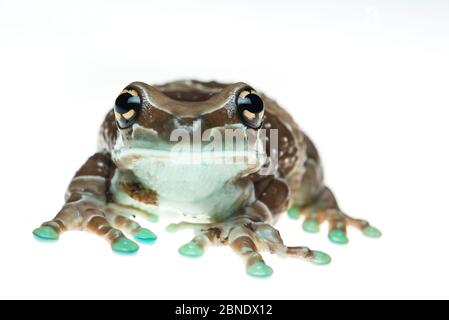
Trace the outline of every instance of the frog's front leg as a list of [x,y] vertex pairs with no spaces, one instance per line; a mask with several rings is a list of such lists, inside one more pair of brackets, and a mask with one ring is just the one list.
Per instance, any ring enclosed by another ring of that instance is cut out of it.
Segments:
[[32,232],[38,239],[45,240],[57,240],[60,234],[66,231],[73,230],[79,230],[91,232],[103,238],[109,242],[113,250],[120,253],[132,253],[137,251],[139,247],[135,242],[127,238],[121,230],[134,236],[135,239],[144,242],[150,242],[155,241],[156,237],[150,230],[143,228],[137,223],[124,215],[108,203],[108,190],[112,173],[116,168],[108,153],[96,153],[86,161],[86,162],[77,172],[71,182],[66,193],[66,201],[64,205],[57,215],[51,220],[44,223]]
[[294,247],[286,246],[283,241],[278,230],[271,226],[272,220],[272,216],[268,207],[262,201],[256,201],[249,206],[243,208],[226,221],[210,225],[203,229],[197,231],[196,236],[188,243],[182,246],[179,251],[182,255],[192,257],[197,257],[202,255],[206,247],[213,245],[228,245],[244,260],[246,268],[246,272],[250,275],[257,277],[266,277],[271,275],[273,271],[265,262],[260,252],[266,251],[283,256],[295,257],[304,259],[319,264],[326,264],[331,261],[330,257],[325,253],[318,251],[313,251],[306,247]]

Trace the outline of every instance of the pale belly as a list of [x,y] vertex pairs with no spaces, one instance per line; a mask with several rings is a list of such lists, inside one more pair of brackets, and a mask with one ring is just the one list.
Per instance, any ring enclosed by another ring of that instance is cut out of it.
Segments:
[[116,203],[121,205],[128,206],[153,214],[166,217],[180,221],[184,221],[196,223],[207,223],[225,220],[240,208],[254,201],[255,199],[253,182],[246,178],[241,178],[237,181],[226,181],[220,180],[220,171],[215,171],[215,176],[208,170],[193,172],[181,167],[175,169],[171,166],[169,175],[162,172],[160,176],[164,177],[163,181],[157,179],[145,181],[146,187],[151,186],[157,193],[157,205],[145,203],[132,198],[125,190],[122,183],[127,179],[117,170],[111,182],[111,187],[112,200]]

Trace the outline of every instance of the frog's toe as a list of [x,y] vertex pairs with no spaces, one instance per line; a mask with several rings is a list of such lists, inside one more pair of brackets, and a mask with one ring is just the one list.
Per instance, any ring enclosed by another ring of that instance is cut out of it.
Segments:
[[215,237],[214,230],[209,230],[203,231],[198,234],[189,242],[180,247],[178,251],[182,256],[194,258],[200,257],[204,254],[205,248],[211,244],[211,239]]
[[157,239],[157,236],[151,230],[144,228],[140,227],[140,228],[133,232],[134,239],[142,243],[150,244],[154,243]]
[[254,277],[263,278],[270,277],[273,273],[273,269],[269,266],[263,262],[259,261],[257,261],[247,266],[246,269],[247,274]]
[[316,220],[311,219],[307,219],[303,222],[302,226],[303,230],[310,233],[318,233],[320,229],[319,226],[319,225]]
[[34,230],[33,231],[33,235],[34,235],[36,239],[46,241],[55,241],[59,239],[59,235],[52,227],[48,226],[42,226]]
[[299,208],[295,207],[291,207],[287,212],[289,217],[292,219],[299,219],[300,215],[300,211]]
[[363,234],[368,237],[375,238],[379,238],[382,236],[382,232],[378,229],[372,226],[368,225],[362,229]]
[[182,246],[178,249],[178,252],[182,255],[186,257],[190,257],[195,258],[200,257],[204,254],[204,250],[199,244],[192,241]]
[[139,248],[139,247],[136,243],[129,239],[123,236],[121,236],[112,243],[111,246],[112,250],[117,253],[122,254],[132,254],[137,252]]
[[331,258],[329,255],[323,252],[319,251],[312,251],[312,254],[310,260],[313,263],[319,265],[326,265],[330,263],[332,259]]
[[[129,235],[133,236],[135,240],[141,243],[150,244],[154,243],[157,239],[157,236],[150,230],[146,228],[141,227],[139,223],[123,215],[116,215],[111,221],[112,225],[117,228]],[[137,251],[137,249],[133,249],[133,245],[129,244],[129,249],[122,248],[122,245],[118,244],[119,250],[126,251],[133,251],[131,250]],[[120,240],[125,244],[125,240]],[[127,239],[128,241],[132,241]]]
[[257,247],[257,244],[259,240],[257,237],[253,237],[250,233],[245,233],[245,228],[236,228],[230,235],[231,240],[229,245],[234,251],[237,254],[245,261],[246,269],[246,273],[251,276],[259,278],[263,278],[270,277],[273,273],[273,269],[265,263],[265,262]]
[[348,243],[349,241],[348,237],[347,236],[346,231],[338,229],[333,229],[335,230],[331,230],[328,234],[328,237],[331,242],[337,244],[339,244],[343,245]]
[[287,256],[295,258],[299,258],[313,263],[317,265],[325,265],[330,263],[332,259],[329,255],[325,253],[320,251],[312,250],[307,247],[301,246],[297,246],[299,247],[285,247]]

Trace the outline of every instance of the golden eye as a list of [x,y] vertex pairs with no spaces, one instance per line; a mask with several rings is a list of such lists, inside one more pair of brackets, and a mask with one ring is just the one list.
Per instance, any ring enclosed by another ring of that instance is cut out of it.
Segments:
[[124,89],[121,93],[117,98],[115,102],[114,112],[117,123],[119,128],[124,129],[129,127],[136,121],[141,108],[141,100],[139,95],[137,91],[133,89]]
[[236,103],[239,114],[245,124],[250,127],[256,129],[260,127],[263,119],[264,111],[264,106],[263,101],[260,97],[256,92],[256,91],[250,88],[246,88],[239,93]]

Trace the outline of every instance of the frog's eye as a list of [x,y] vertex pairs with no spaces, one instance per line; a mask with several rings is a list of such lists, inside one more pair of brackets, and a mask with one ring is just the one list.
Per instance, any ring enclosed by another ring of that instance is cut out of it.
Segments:
[[140,111],[141,107],[141,100],[136,90],[130,89],[126,89],[116,98],[114,110],[115,117],[119,127],[123,129],[130,127],[136,120]]
[[241,91],[238,96],[236,102],[238,111],[241,118],[246,125],[254,129],[260,128],[263,118],[264,112],[264,106],[263,101],[256,91],[250,88],[248,88]]

